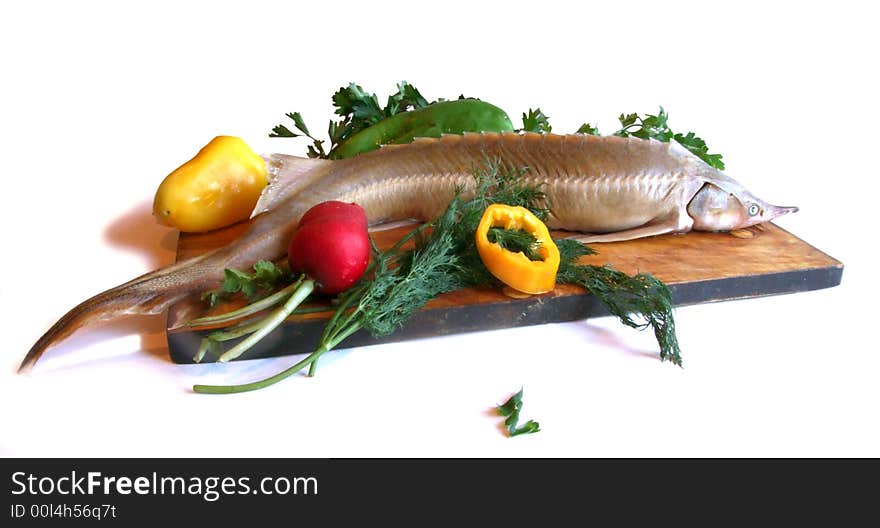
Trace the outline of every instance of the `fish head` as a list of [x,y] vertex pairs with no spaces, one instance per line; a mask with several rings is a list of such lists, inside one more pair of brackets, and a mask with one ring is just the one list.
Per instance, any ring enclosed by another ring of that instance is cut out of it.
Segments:
[[688,215],[694,220],[693,229],[701,231],[726,231],[745,228],[754,225],[770,221],[785,214],[796,212],[798,207],[786,207],[771,205],[756,197],[744,189],[724,189],[711,183],[705,183],[689,203],[687,209]]

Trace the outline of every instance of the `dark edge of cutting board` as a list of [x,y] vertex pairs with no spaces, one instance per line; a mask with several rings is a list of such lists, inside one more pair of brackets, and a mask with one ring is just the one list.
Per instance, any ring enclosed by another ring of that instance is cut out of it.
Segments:
[[[766,254],[761,264],[762,272],[752,274],[741,270],[732,276],[727,276],[719,270],[718,277],[698,280],[667,280],[676,306],[800,292],[829,288],[840,285],[844,265],[782,229],[771,225],[765,241],[777,237],[785,243],[785,253],[802,252],[808,256],[803,267],[786,263],[787,270],[773,272],[767,259],[783,259],[782,250],[773,246],[762,248],[760,232],[755,239],[740,241],[724,234],[690,234],[672,238],[617,243],[617,247],[599,246],[600,253],[610,254],[613,263],[615,254],[625,244],[637,243],[645,247],[645,255],[653,252],[668,260],[667,243],[673,253],[675,246],[690,247],[691,259],[700,259],[701,266],[707,263],[699,256],[703,248],[700,244],[735,245]],[[466,300],[458,305],[456,300],[430,304],[413,315],[404,326],[388,337],[376,339],[364,330],[352,335],[339,348],[348,348],[409,340],[427,337],[586,319],[608,315],[607,310],[592,296],[573,286],[564,285],[552,293],[523,299],[513,299],[489,290],[464,290],[451,295]],[[306,353],[313,351],[325,324],[326,318],[312,317],[286,321],[238,360]],[[197,332],[185,329],[173,329],[166,332],[171,360],[177,363],[190,363],[201,339],[213,330]],[[650,269],[650,264],[639,260],[644,255],[638,252],[635,263],[623,261],[619,268],[631,274],[634,270],[658,274]],[[196,253],[212,245],[211,238],[181,238],[180,246],[197,246]],[[471,303],[466,299],[470,295],[480,299]],[[713,273],[702,269],[703,275]]]

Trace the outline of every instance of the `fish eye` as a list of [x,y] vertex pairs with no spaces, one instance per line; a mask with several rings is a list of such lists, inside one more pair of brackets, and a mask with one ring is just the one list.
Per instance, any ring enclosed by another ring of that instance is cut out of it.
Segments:
[[754,216],[758,214],[759,210],[759,206],[756,204],[751,204],[748,208],[748,213],[750,216]]

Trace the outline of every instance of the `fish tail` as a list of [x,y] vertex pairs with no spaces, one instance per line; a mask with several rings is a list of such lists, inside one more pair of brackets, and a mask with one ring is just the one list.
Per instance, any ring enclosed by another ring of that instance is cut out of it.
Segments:
[[68,337],[78,329],[96,323],[128,315],[147,315],[160,313],[172,304],[203,289],[207,285],[216,279],[217,260],[222,257],[219,251],[215,252],[181,262],[146,274],[96,295],[79,304],[65,314],[44,334],[40,337],[27,353],[18,370],[22,372],[29,370],[49,347],[57,344]]

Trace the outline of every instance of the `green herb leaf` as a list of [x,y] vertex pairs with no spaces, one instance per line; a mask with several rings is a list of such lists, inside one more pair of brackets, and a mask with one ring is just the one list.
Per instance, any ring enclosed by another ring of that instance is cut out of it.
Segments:
[[256,284],[251,280],[251,276],[245,273],[235,269],[224,269],[225,279],[222,285],[222,290],[227,293],[236,293],[240,291],[248,298],[252,297],[256,292],[257,288]]
[[290,282],[291,278],[290,272],[268,261],[259,261],[253,265],[254,273],[250,274],[236,269],[224,269],[224,280],[219,290],[208,291],[202,294],[202,300],[212,307],[220,301],[229,297],[233,294],[240,292],[250,301],[269,292],[285,282]]
[[285,271],[270,261],[259,261],[253,265],[254,273],[251,280],[260,287],[271,287],[278,283],[285,275]]
[[517,393],[512,396],[504,403],[496,406],[499,414],[506,417],[513,415],[521,405],[521,401],[523,396],[523,387]]
[[282,123],[273,127],[272,131],[269,135],[269,137],[299,137],[299,135],[291,131],[285,126]]
[[521,426],[518,426],[519,417],[523,405],[522,401],[523,389],[522,389],[512,396],[504,403],[496,406],[496,410],[499,415],[506,417],[504,424],[508,429],[508,435],[511,437],[526,434],[534,433],[540,431],[539,423],[532,420],[530,420]]
[[[622,128],[613,135],[624,137],[632,136],[642,139],[655,139],[660,141],[667,142],[672,138],[673,134],[667,124],[668,116],[664,110],[661,106],[658,115],[647,114],[644,118],[640,118],[637,114],[622,114],[619,118]],[[635,127],[635,131],[631,130]]]
[[513,412],[505,419],[505,426],[507,426],[511,432],[515,429],[518,423],[519,417],[520,412],[522,408],[522,403],[518,403],[515,407]]
[[298,112],[292,112],[285,115],[293,120],[297,129],[301,131],[306,135],[309,136],[310,134],[304,122],[300,113]]
[[706,163],[715,168],[721,170],[725,169],[725,164],[723,163],[721,154],[710,154],[705,141],[698,137],[693,132],[689,132],[685,135],[678,133],[674,135],[674,139],[694,154],[703,159]]
[[380,108],[375,94],[369,94],[363,90],[364,89],[355,83],[351,83],[346,87],[342,87],[332,96],[332,100],[336,108],[335,113],[345,117],[350,116],[357,122],[358,130],[381,120],[385,116],[381,108]]
[[598,128],[593,126],[588,123],[585,123],[580,126],[576,132],[577,133],[593,135],[600,135]]
[[614,134],[616,135],[620,135],[619,133],[624,130],[632,126],[634,126],[639,119],[638,113],[633,113],[631,114],[621,114],[618,118],[622,128],[622,130]]
[[509,433],[511,437],[517,436],[523,434],[529,434],[539,432],[540,428],[539,423],[532,420],[530,420],[521,426],[513,428],[509,428]]
[[523,123],[523,127],[521,131],[541,133],[551,133],[552,128],[549,122],[549,118],[538,108],[533,110],[529,109],[527,114],[523,113],[522,117]]
[[622,127],[612,135],[623,137],[633,136],[642,139],[653,139],[665,142],[673,139],[714,168],[721,170],[725,168],[721,154],[710,154],[705,141],[698,137],[692,131],[686,134],[674,133],[668,126],[668,115],[662,107],[657,115],[648,114],[643,118],[635,114],[622,114],[618,117]]
[[323,148],[323,140],[318,140],[311,135],[300,113],[298,112],[291,112],[284,115],[294,122],[294,127],[304,134],[299,134],[292,132],[289,128],[282,124],[275,126],[268,137],[299,137],[303,135],[313,140],[313,144],[308,147],[308,156],[311,158],[326,158],[327,156]]
[[574,265],[579,258],[583,256],[597,254],[594,250],[588,246],[576,240],[565,238],[561,239],[553,239],[560,253],[560,259],[561,263]]
[[422,108],[431,104],[420,94],[416,88],[405,81],[401,81],[398,85],[398,92],[390,96],[384,110],[385,117],[389,117],[399,113],[414,109]]
[[501,248],[514,253],[521,252],[532,261],[544,261],[543,257],[538,252],[541,244],[532,233],[522,230],[509,230],[498,227],[492,227],[487,234],[487,241],[498,244]]
[[323,141],[315,140],[314,144],[307,147],[307,154],[309,158],[317,158],[326,159],[327,155],[323,148]]

